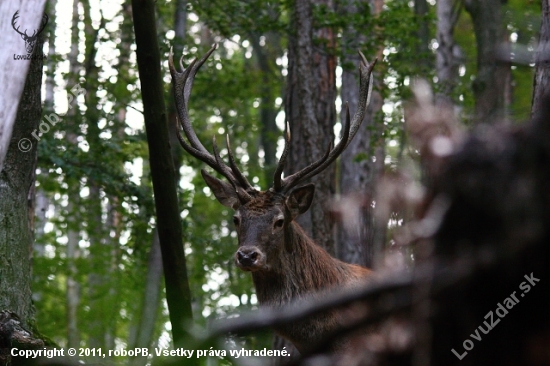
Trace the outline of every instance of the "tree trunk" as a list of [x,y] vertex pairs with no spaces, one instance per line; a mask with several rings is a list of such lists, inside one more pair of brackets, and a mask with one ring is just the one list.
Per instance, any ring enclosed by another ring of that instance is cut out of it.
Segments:
[[[16,313],[24,327],[33,326],[34,316],[31,294],[31,266],[33,235],[32,219],[34,212],[29,212],[29,202],[34,200],[29,192],[33,191],[37,153],[37,145],[31,134],[37,129],[42,112],[41,95],[42,73],[43,59],[39,57],[31,61],[19,104],[15,103],[18,107],[13,130],[7,152],[4,166],[0,173],[0,310],[7,310]],[[40,37],[34,49],[33,55],[37,56],[42,54],[43,39]],[[4,89],[4,93],[13,93],[12,88]],[[20,143],[26,139],[28,144]],[[19,62],[13,60],[9,63]]]
[[41,23],[46,0],[16,0],[0,2],[0,34],[2,34],[2,51],[0,55],[0,80],[3,86],[9,86],[9,92],[6,90],[0,94],[0,109],[2,116],[0,120],[0,171],[2,170],[7,151],[9,147],[20,100],[30,65],[30,60],[15,59],[15,55],[26,56],[25,42],[13,27],[11,22],[16,12],[19,11],[16,23],[22,29],[38,29]]
[[14,365],[18,360],[11,360],[11,348],[28,349],[35,349],[44,347],[44,342],[33,335],[35,329],[31,287],[32,279],[31,265],[33,242],[34,202],[34,189],[37,154],[37,142],[31,135],[36,132],[42,111],[41,96],[42,72],[43,61],[42,56],[43,36],[38,36],[32,55],[34,58],[30,63],[25,79],[21,94],[21,100],[15,100],[13,95],[9,96],[4,94],[18,92],[9,88],[3,90],[2,101],[13,99],[17,109],[12,129],[9,133],[11,137],[3,165],[0,169],[0,366]]
[[258,66],[261,71],[262,79],[260,106],[261,145],[264,152],[264,173],[265,185],[268,186],[272,183],[276,165],[276,160],[277,142],[281,134],[276,124],[276,119],[279,109],[275,105],[275,100],[280,92],[273,88],[273,84],[272,79],[279,77],[277,66],[275,62],[277,56],[282,54],[281,43],[279,34],[275,32],[269,32],[264,35],[266,39],[264,47],[260,45],[260,38],[258,34],[251,34],[251,43],[257,59]]
[[[335,78],[336,57],[334,53],[334,34],[330,28],[313,29],[312,6],[322,4],[330,8],[334,7],[330,1],[322,1],[296,0],[294,6],[292,28],[289,41],[287,90],[286,91],[285,113],[290,124],[292,141],[285,174],[291,174],[319,159],[334,140],[335,104],[336,91]],[[298,221],[306,231],[317,243],[334,255],[335,250],[332,229],[333,225],[328,213],[327,205],[335,190],[335,168],[334,164],[310,180],[316,185],[316,197],[309,211],[299,217]],[[319,46],[314,49],[314,39]]]
[[155,8],[152,0],[132,0],[132,5],[137,53],[138,66],[144,110],[144,115],[150,158],[150,163],[154,192],[157,223],[163,262],[167,301],[171,321],[174,344],[179,347],[186,339],[185,325],[192,321],[191,297],[183,248],[180,215],[177,198],[176,185],[176,176],[168,142],[169,138],[163,94],[162,77],[160,67],[160,58],[155,19]]
[[[291,130],[291,147],[284,172],[287,176],[301,169],[319,159],[334,140],[333,128],[336,115],[335,106],[336,92],[335,73],[336,61],[333,30],[327,28],[314,30],[312,6],[324,4],[330,9],[334,7],[330,0],[295,0],[294,5],[292,27],[289,35],[287,84],[285,94],[285,114]],[[318,244],[334,255],[335,251],[332,228],[333,224],[328,214],[328,204],[335,191],[335,165],[331,164],[325,171],[310,179],[316,186],[315,198],[309,210],[298,218],[298,222]],[[275,335],[272,348],[279,349],[285,347],[292,356],[287,359],[273,358],[272,365],[284,365],[297,356],[298,352],[289,341]],[[318,41],[318,48],[314,48],[314,40]]]
[[543,109],[543,107],[549,108],[543,104],[544,98],[550,96],[550,0],[542,0],[542,19],[540,33],[539,44],[536,57],[536,67],[533,91],[533,100],[531,114],[532,118],[537,118]]
[[465,8],[469,13],[473,22],[476,39],[477,53],[477,70],[476,77],[473,83],[473,89],[475,100],[474,120],[478,123],[490,123],[501,120],[505,117],[504,113],[505,109],[505,90],[499,77],[504,71],[498,69],[508,67],[510,65],[498,65],[497,54],[500,45],[502,25],[501,24],[501,0],[487,0],[483,1],[471,0],[464,0]]
[[[133,338],[130,343],[130,348],[145,348],[150,349],[152,344],[160,300],[160,295],[162,275],[163,270],[161,253],[157,229],[155,229],[153,235],[153,240],[148,261],[146,282],[140,317]],[[144,366],[149,360],[145,357],[135,356],[131,361],[131,366]]]
[[418,25],[416,35],[418,39],[417,52],[420,57],[420,73],[423,75],[428,73],[433,66],[433,60],[431,56],[431,52],[429,47],[430,41],[430,33],[429,28],[430,24],[428,19],[429,9],[427,0],[414,0],[414,9],[416,20]]
[[[158,233],[158,228],[153,231],[152,241],[148,259],[146,281],[142,300],[139,309],[133,321],[133,329],[130,335],[129,343],[132,348],[151,348],[154,341],[154,332],[159,312],[163,271],[161,251]],[[175,131],[176,119],[175,104],[173,98],[169,98],[169,113],[168,117],[170,125],[168,129],[170,137],[171,153],[175,171],[175,176],[176,184],[180,181],[179,169],[182,163],[182,150]],[[186,33],[187,14],[186,7],[186,1],[179,0],[175,3],[174,26],[175,33],[174,44],[174,53],[179,56],[183,50],[183,46]],[[147,358],[137,356],[132,358],[130,362],[132,366],[143,366],[148,362]],[[132,10],[131,5],[124,9],[127,17],[131,18]],[[129,59],[123,60],[121,52],[121,64],[128,63]]]
[[452,105],[452,93],[457,81],[457,71],[458,62],[455,57],[455,50],[458,48],[454,41],[454,28],[460,12],[459,2],[455,0],[439,0],[437,3],[437,37],[438,45],[436,57],[436,71],[438,79],[439,88],[437,97],[439,103]]
[[[381,84],[380,75],[375,72],[374,79],[375,84],[362,126],[348,147],[342,154],[340,165],[340,188],[342,197],[337,208],[341,221],[339,234],[338,257],[346,262],[369,266],[373,266],[375,247],[381,250],[385,235],[381,233],[376,234],[378,225],[375,225],[372,204],[375,193],[375,184],[384,167],[384,149],[382,135],[383,124],[377,114],[381,109],[383,102],[379,89]],[[342,62],[343,66],[341,96],[342,102],[348,102],[351,114],[358,109],[359,92],[358,81],[358,71],[359,57],[357,53],[367,41],[361,30],[351,26],[346,26],[342,34]],[[346,1],[342,10],[351,17],[363,10],[357,7],[362,4],[370,6],[371,11],[374,16],[382,9],[374,0],[359,2],[351,1]],[[344,104],[341,113],[341,120],[344,122],[346,114]]]
[[[67,334],[67,347],[78,348],[80,345],[80,336],[78,328],[78,306],[80,302],[80,288],[79,284],[76,280],[78,270],[76,264],[77,259],[80,255],[79,244],[80,217],[78,210],[80,206],[80,186],[78,177],[71,175],[67,175],[68,192],[67,217],[67,276],[66,280]],[[80,0],[73,0],[71,35],[71,49],[68,56],[69,66],[69,77],[67,87],[68,90],[78,83],[77,77],[79,72],[80,66],[77,59],[78,55],[79,33],[78,25],[79,21],[78,6]],[[68,110],[65,120],[68,122],[66,130],[66,140],[68,149],[75,149],[77,146],[78,129],[80,118],[77,101],[73,101],[74,105]]]

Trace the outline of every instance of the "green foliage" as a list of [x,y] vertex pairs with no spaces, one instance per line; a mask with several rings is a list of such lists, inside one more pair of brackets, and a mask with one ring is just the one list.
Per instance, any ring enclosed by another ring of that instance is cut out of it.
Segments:
[[[80,51],[99,46],[95,61],[96,77],[87,79],[86,68],[79,72],[80,80],[86,84],[87,97],[73,102],[74,111],[40,137],[37,188],[50,201],[46,221],[37,223],[36,248],[34,259],[34,296],[39,330],[61,345],[67,344],[67,279],[70,274],[67,255],[67,237],[72,230],[78,234],[80,252],[74,277],[81,287],[77,316],[82,346],[96,336],[97,323],[105,335],[113,336],[117,344],[129,344],[132,329],[138,324],[145,288],[148,256],[155,224],[153,193],[149,175],[147,146],[139,112],[142,108],[131,34],[131,20],[122,11],[113,18],[106,20],[95,44],[88,38]],[[270,184],[264,174],[263,146],[260,142],[262,99],[269,90],[268,107],[281,110],[274,98],[285,96],[286,52],[293,2],[256,0],[192,1],[188,3],[188,32],[183,42],[183,64],[188,65],[194,57],[200,57],[215,41],[221,46],[198,72],[190,100],[189,114],[199,138],[209,148],[215,135],[223,158],[227,155],[224,135],[228,133],[240,167],[253,183],[266,190]],[[237,269],[232,261],[237,242],[231,221],[232,212],[217,202],[197,172],[206,165],[183,153],[178,186],[186,255],[196,323],[205,329],[212,319],[257,307],[250,275]],[[336,48],[329,51],[340,53],[350,40],[342,41],[342,31],[348,24],[364,31],[364,36],[354,42],[369,58],[381,57],[377,69],[382,86],[380,90],[386,105],[377,118],[385,127],[386,153],[391,156],[390,170],[405,149],[402,101],[410,96],[409,83],[416,75],[434,81],[433,59],[436,52],[430,44],[429,54],[417,52],[420,41],[416,34],[419,22],[428,22],[432,40],[435,36],[435,7],[430,5],[429,14],[422,19],[416,17],[409,1],[395,0],[386,2],[380,15],[372,15],[366,2],[358,4],[358,11],[345,14],[338,0],[338,11],[317,5],[313,10],[314,26],[331,28],[335,34]],[[453,99],[467,118],[473,108],[471,81],[475,71],[476,50],[471,21],[463,11],[455,29],[455,38],[464,55]],[[524,6],[521,0],[510,1],[506,4],[505,19],[508,31],[517,33],[517,43],[533,46],[540,10],[534,5]],[[157,3],[158,31],[166,79],[165,100],[172,100],[167,64],[169,46],[182,41],[172,38],[174,1]],[[531,99],[532,67],[518,65],[513,71],[514,84],[513,115],[525,117]],[[48,55],[57,72],[56,89],[71,88],[63,78],[70,77],[62,65],[68,54]],[[267,336],[245,338],[249,347],[269,347]],[[168,318],[164,308],[156,326],[156,340],[164,330]],[[125,50],[130,57],[105,60],[105,55]],[[355,157],[357,161],[368,159],[373,152],[367,150]],[[261,54],[268,58],[269,73],[261,67]],[[87,26],[98,27],[99,22],[86,19]],[[282,135],[271,131],[270,138],[280,139]],[[128,43],[120,48],[115,47],[122,39]],[[77,58],[82,64],[88,52]],[[355,70],[357,65],[341,65]],[[317,41],[316,47],[327,46]]]
[[216,0],[207,2],[196,0],[188,2],[191,4],[190,10],[197,13],[202,21],[210,28],[214,30],[224,37],[229,38],[236,34],[243,35],[253,33],[263,34],[269,31],[283,31],[286,27],[285,20],[289,7],[289,1],[241,0]]

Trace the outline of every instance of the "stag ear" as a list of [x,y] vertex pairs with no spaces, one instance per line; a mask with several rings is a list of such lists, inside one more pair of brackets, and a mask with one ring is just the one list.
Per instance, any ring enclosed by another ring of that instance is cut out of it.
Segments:
[[214,194],[217,199],[221,204],[234,210],[238,209],[241,204],[237,194],[233,186],[232,185],[213,176],[208,173],[203,169],[201,169],[201,173],[203,178]]
[[287,209],[289,210],[292,219],[296,218],[299,215],[307,211],[311,205],[313,199],[315,188],[314,184],[308,184],[297,188],[293,190],[291,194],[287,197],[286,202]]

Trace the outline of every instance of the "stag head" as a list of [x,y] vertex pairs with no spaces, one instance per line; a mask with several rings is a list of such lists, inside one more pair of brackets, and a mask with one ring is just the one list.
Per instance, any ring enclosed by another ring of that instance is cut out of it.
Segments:
[[27,29],[23,32],[19,31],[19,26],[16,27],[16,23],[19,16],[19,11],[16,11],[12,18],[12,26],[15,31],[20,34],[22,38],[25,42],[25,45],[27,53],[32,53],[38,37],[48,23],[48,18],[47,14],[44,14],[42,20],[40,28],[38,30],[34,30],[33,34],[30,37],[27,33]]
[[188,103],[195,75],[208,58],[217,47],[215,44],[200,60],[196,59],[185,69],[180,58],[181,73],[174,66],[172,51],[170,51],[169,62],[177,110],[177,119],[187,139],[182,136],[180,126],[176,126],[177,136],[182,146],[188,153],[207,164],[217,172],[226,178],[228,182],[216,178],[203,169],[201,171],[203,178],[221,204],[235,210],[233,219],[238,236],[239,246],[234,258],[237,266],[246,271],[267,271],[276,266],[280,251],[292,252],[288,229],[297,216],[307,211],[312,203],[315,188],[313,184],[307,184],[297,187],[302,182],[318,174],[331,164],[346,148],[361,125],[368,103],[372,81],[372,70],[376,61],[369,64],[363,54],[359,52],[361,57],[360,70],[360,95],[359,108],[351,121],[349,111],[346,104],[347,116],[341,139],[334,148],[330,144],[325,154],[320,159],[296,173],[283,178],[282,174],[289,150],[291,137],[289,124],[286,125],[284,149],[274,175],[273,186],[266,191],[259,191],[252,186],[236,164],[228,136],[226,138],[229,165],[225,164],[220,157],[214,136],[212,154],[202,145],[192,127],[188,112]]

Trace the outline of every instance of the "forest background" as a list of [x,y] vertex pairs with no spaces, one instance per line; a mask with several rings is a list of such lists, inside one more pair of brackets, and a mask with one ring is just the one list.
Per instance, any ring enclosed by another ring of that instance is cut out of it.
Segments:
[[[219,48],[198,73],[190,104],[190,114],[200,139],[208,144],[212,136],[229,133],[239,162],[252,182],[263,189],[268,188],[281,150],[285,119],[289,119],[294,140],[290,171],[309,163],[319,152],[305,148],[310,144],[325,146],[339,135],[342,104],[348,100],[352,114],[356,108],[358,49],[370,60],[377,58],[374,94],[362,129],[339,163],[317,178],[316,204],[302,223],[322,246],[338,258],[383,270],[384,266],[413,267],[416,253],[409,247],[397,245],[393,235],[410,217],[410,212],[396,210],[381,218],[373,213],[376,184],[384,175],[405,171],[418,183],[425,177],[419,165],[419,151],[410,143],[405,129],[404,104],[411,97],[410,86],[417,77],[428,80],[440,105],[450,105],[465,130],[481,122],[517,124],[530,118],[533,94],[534,58],[541,21],[541,2],[524,0],[491,1],[313,0],[303,15],[294,1],[236,0],[212,1],[156,1],[155,11],[174,166],[177,173],[178,200],[194,330],[198,334],[209,327],[211,320],[258,308],[250,276],[236,268],[232,258],[237,245],[229,211],[218,204],[198,173],[203,164],[184,153],[174,136],[175,113],[168,69],[169,47],[187,65],[217,42]],[[14,242],[32,245],[32,269],[2,273],[0,309],[16,309],[23,322],[63,347],[169,347],[172,338],[164,285],[137,62],[131,1],[47,0],[45,11],[49,19],[36,51],[46,55],[42,65],[33,61],[27,82],[39,86],[41,99],[28,102],[30,113],[17,116],[40,132],[30,151],[12,150],[5,166],[35,167],[35,174],[16,176],[15,184],[0,184],[0,210],[26,224],[17,226],[3,222],[0,252],[9,251]],[[312,36],[310,60],[319,135],[308,142],[308,122],[293,124],[301,109],[291,88],[302,81],[294,68],[299,57],[300,27],[309,22]],[[232,339],[251,348],[270,346],[268,335]],[[55,113],[61,120],[45,129],[38,123]],[[11,22],[13,15],[2,13],[2,22]],[[14,179],[6,173],[0,176],[0,183]],[[36,118],[36,108],[41,109],[42,118]],[[109,362],[127,362],[122,357]],[[136,365],[147,359],[134,359]]]

